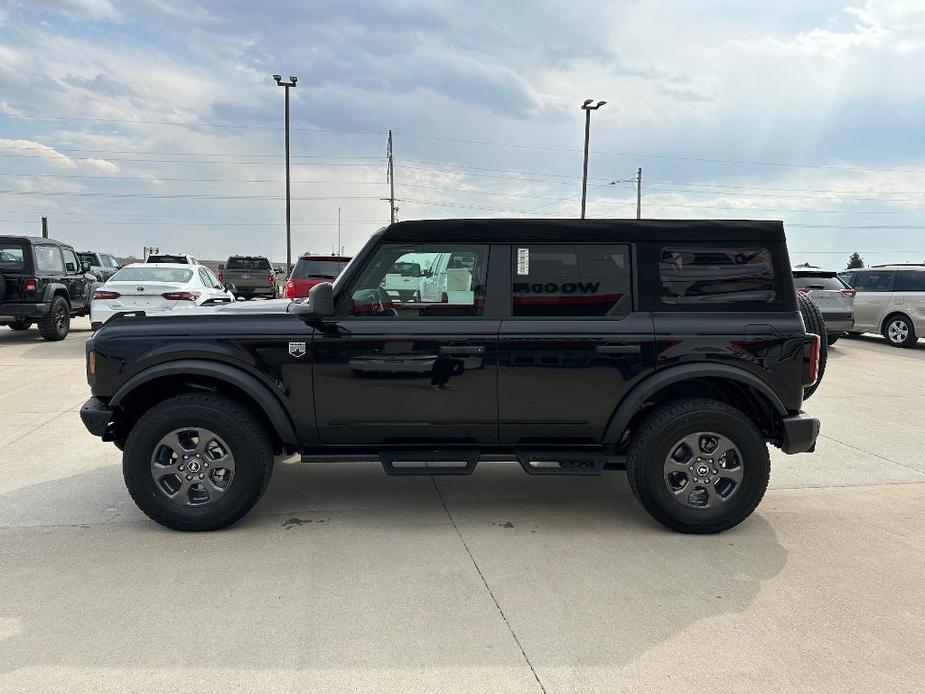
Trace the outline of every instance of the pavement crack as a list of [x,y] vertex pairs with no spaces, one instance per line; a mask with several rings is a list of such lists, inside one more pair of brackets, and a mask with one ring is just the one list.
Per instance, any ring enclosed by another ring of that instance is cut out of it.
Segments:
[[857,446],[847,443],[843,441],[819,434],[819,438],[823,438],[840,444],[860,452],[865,453],[884,461],[889,462],[914,471],[921,474],[925,474],[923,471],[913,466],[891,459]]
[[470,549],[448,507],[435,478],[432,474],[430,478],[442,505],[453,527],[471,562],[478,574],[485,588],[492,600],[499,614],[520,651],[524,660],[530,669],[542,693],[546,694],[546,690],[515,631],[500,605]]

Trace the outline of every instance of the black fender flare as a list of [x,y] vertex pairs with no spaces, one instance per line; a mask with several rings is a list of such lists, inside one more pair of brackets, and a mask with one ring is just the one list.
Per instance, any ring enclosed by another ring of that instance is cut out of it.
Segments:
[[190,375],[207,376],[227,383],[240,389],[253,399],[265,414],[285,447],[298,445],[298,439],[291,419],[282,403],[269,387],[241,368],[220,362],[192,359],[185,359],[162,363],[147,368],[134,375],[121,385],[109,401],[109,407],[115,409],[132,392],[142,385],[165,376]]
[[670,385],[688,380],[695,380],[699,378],[722,378],[736,381],[753,388],[766,398],[780,416],[787,416],[788,412],[780,398],[769,385],[753,374],[743,369],[725,364],[690,363],[666,368],[656,372],[635,385],[624,397],[611,417],[604,435],[604,444],[615,444],[620,441],[632,417],[647,400],[660,390]]
[[63,293],[70,306],[71,302],[70,296],[66,286],[63,283],[51,282],[46,284],[43,293],[43,302],[50,302],[53,296],[60,291]]

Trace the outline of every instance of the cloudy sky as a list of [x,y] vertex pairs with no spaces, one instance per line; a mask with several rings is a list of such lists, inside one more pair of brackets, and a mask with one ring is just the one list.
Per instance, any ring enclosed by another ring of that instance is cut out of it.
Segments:
[[579,215],[584,98],[608,101],[592,118],[588,216],[635,216],[634,173],[643,168],[643,217],[784,219],[793,259],[841,268],[850,252],[858,249],[869,263],[925,260],[925,5],[919,0],[730,2],[579,0],[442,2],[435,0],[269,2],[169,0],[0,0],[0,225],[5,233],[37,232],[41,215],[48,215],[53,236],[82,247],[139,255],[146,244],[214,259],[241,252],[285,258],[282,113],[284,96],[271,74],[298,75],[292,95],[293,251],[332,252],[341,207],[343,244],[349,254],[387,220],[386,131],[395,132],[395,180],[400,218]]

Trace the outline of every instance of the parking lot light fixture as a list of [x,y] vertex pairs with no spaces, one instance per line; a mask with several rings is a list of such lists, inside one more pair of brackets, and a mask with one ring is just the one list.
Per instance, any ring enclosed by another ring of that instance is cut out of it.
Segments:
[[284,87],[285,93],[285,111],[284,119],[285,141],[285,165],[286,187],[286,255],[287,275],[291,272],[292,268],[291,255],[291,203],[290,180],[289,107],[289,89],[295,87],[298,79],[296,75],[290,75],[289,81],[283,81],[282,76],[274,73],[273,77],[278,86]]
[[581,219],[585,219],[588,160],[589,148],[590,120],[591,111],[596,110],[607,103],[606,101],[599,101],[594,105],[594,99],[586,99],[580,108],[585,111],[586,115],[585,123],[584,140],[583,174],[582,179],[581,214]]

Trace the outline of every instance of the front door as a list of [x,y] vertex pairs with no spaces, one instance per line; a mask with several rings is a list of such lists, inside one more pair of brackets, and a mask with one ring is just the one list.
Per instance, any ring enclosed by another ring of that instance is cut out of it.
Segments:
[[[383,243],[340,298],[336,317],[325,331],[316,331],[312,344],[316,420],[322,444],[400,444],[431,443],[483,444],[497,442],[497,348],[500,319],[486,310],[486,283],[489,259],[489,246],[476,244]],[[410,292],[387,289],[386,277],[411,267],[430,268],[414,279],[420,289]]]
[[588,444],[600,442],[612,413],[628,388],[654,369],[654,334],[651,313],[634,311],[630,246],[623,244],[545,244],[529,243],[512,246],[510,274],[511,314],[502,324],[500,336],[499,413],[501,442],[520,446],[551,444]]
[[61,251],[64,260],[65,274],[62,280],[68,290],[72,309],[82,309],[88,307],[90,300],[89,294],[90,276],[84,274],[80,263],[76,255],[71,249],[62,247]]
[[854,303],[854,313],[855,329],[859,331],[880,332],[881,328],[881,323],[889,306],[892,293],[895,270],[868,270],[856,272],[853,288],[857,291]]

